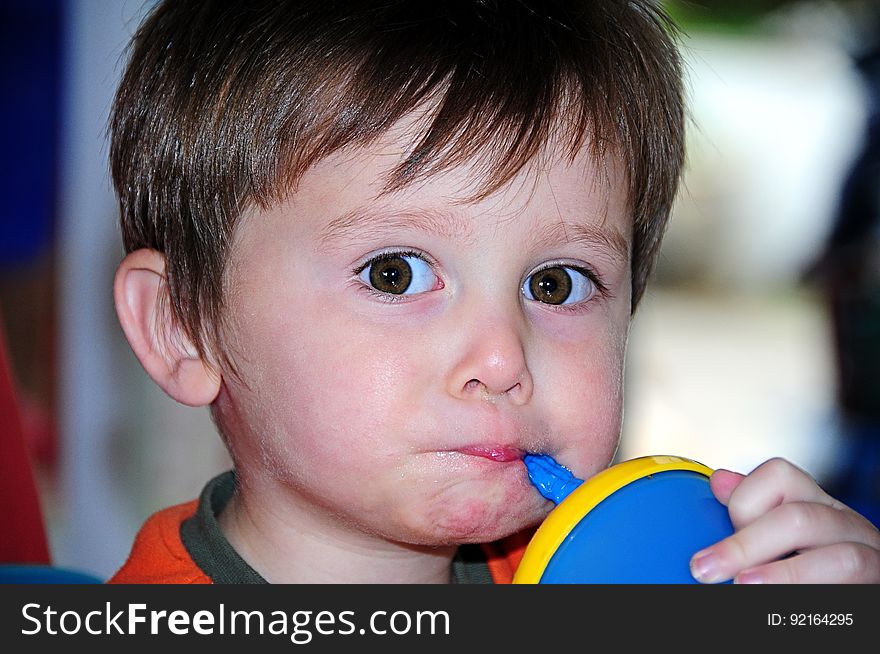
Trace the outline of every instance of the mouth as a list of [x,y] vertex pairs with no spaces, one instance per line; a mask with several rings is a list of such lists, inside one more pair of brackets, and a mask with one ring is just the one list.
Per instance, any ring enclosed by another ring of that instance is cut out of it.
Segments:
[[487,459],[501,463],[520,460],[525,456],[526,451],[519,448],[504,446],[470,446],[455,450],[469,456],[473,456]]

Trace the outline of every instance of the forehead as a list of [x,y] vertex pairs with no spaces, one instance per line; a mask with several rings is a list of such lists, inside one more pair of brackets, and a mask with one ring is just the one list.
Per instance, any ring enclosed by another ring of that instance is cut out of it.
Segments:
[[628,258],[632,234],[632,221],[628,195],[628,180],[619,159],[613,156],[596,158],[587,145],[573,156],[561,155],[561,149],[549,144],[509,181],[487,195],[483,191],[492,184],[492,157],[479,158],[455,165],[392,190],[388,188],[389,177],[412,147],[414,136],[411,124],[396,127],[371,144],[339,151],[318,162],[303,175],[289,201],[312,216],[317,211],[322,218],[320,238],[328,245],[353,237],[367,225],[375,236],[377,230],[392,232],[414,226],[447,238],[472,239],[477,231],[493,230],[514,221],[549,232],[570,230],[574,239],[580,234],[606,241],[606,245]]

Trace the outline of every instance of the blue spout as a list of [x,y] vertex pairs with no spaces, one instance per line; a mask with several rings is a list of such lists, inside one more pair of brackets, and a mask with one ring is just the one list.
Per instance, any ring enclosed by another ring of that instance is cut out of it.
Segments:
[[522,459],[528,471],[529,480],[544,497],[558,504],[563,500],[584,481],[576,477],[566,468],[558,463],[551,457],[545,454],[528,454]]

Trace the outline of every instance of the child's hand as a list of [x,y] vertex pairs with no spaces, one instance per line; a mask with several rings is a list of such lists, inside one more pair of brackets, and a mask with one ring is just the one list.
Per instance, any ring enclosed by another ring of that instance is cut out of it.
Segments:
[[691,571],[695,578],[706,583],[726,581],[733,578],[735,583],[880,583],[880,531],[865,518],[825,493],[807,473],[784,459],[768,460],[746,476],[721,469],[712,474],[710,482],[714,495],[727,507],[736,533],[694,555],[691,561]]

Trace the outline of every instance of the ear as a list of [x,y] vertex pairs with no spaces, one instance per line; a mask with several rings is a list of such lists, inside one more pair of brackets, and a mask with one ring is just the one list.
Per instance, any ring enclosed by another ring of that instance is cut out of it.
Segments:
[[147,373],[170,397],[183,404],[191,406],[203,406],[211,404],[217,396],[220,386],[221,376],[201,358],[188,336],[171,314],[165,274],[165,258],[161,253],[150,249],[140,249],[128,254],[118,267],[114,282],[114,298],[118,319],[132,349]]

